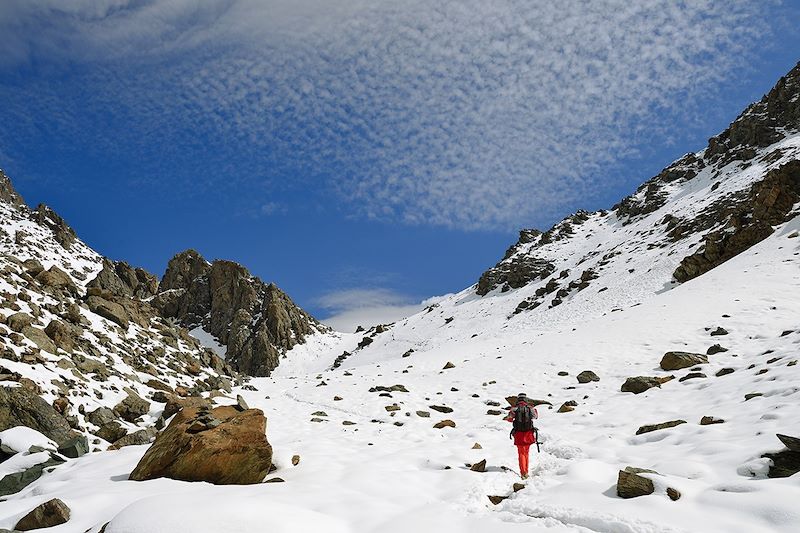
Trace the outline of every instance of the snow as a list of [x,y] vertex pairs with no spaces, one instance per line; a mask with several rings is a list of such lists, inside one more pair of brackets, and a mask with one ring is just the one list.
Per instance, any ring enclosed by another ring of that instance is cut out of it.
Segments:
[[189,334],[200,342],[202,346],[209,348],[220,357],[225,358],[227,350],[226,346],[221,344],[214,336],[205,330],[202,326],[198,326],[189,331]]
[[23,426],[17,426],[0,432],[0,442],[3,446],[11,449],[17,452],[25,452],[32,446],[38,446],[43,448],[55,450],[57,447],[55,443],[39,432],[33,429]]
[[[678,286],[670,278],[680,259],[695,250],[700,236],[674,242],[664,240],[663,216],[695,217],[721,196],[742,191],[770,169],[800,155],[800,136],[794,135],[763,151],[784,150],[782,159],[768,163],[758,157],[745,169],[734,163],[722,169],[708,167],[689,182],[669,185],[669,202],[665,207],[624,226],[614,215],[593,214],[568,237],[534,251],[556,265],[555,277],[569,269],[565,284],[590,267],[600,274],[584,291],[572,291],[558,307],[541,307],[514,315],[515,306],[545,284],[546,280],[503,293],[499,288],[481,299],[471,287],[395,324],[382,333],[316,334],[288,352],[271,378],[256,378],[213,401],[232,405],[237,394],[266,413],[277,473],[286,482],[241,486],[219,486],[162,479],[135,483],[127,478],[148,447],[140,446],[98,452],[70,461],[0,503],[0,528],[8,528],[37,504],[58,496],[74,511],[69,522],[49,531],[97,533],[108,521],[106,533],[260,531],[405,532],[411,530],[449,532],[704,532],[795,532],[800,521],[800,474],[786,479],[767,479],[769,461],[761,455],[783,449],[775,433],[800,434],[800,261],[800,216],[779,227],[769,238],[704,275]],[[507,421],[487,411],[519,391],[554,404],[540,406],[541,453],[532,452],[532,476],[521,491],[512,494],[512,484],[520,481]],[[136,374],[114,353],[106,353],[122,371],[103,384],[101,399],[89,393],[101,390],[95,382],[85,384],[89,394],[71,399],[89,411],[101,405],[112,406],[124,397],[126,385],[146,396],[145,374]],[[699,368],[708,377],[679,382],[691,369],[664,373],[658,364],[665,351],[680,350],[702,353],[717,342],[726,348]],[[629,500],[618,498],[615,489],[618,471],[628,466],[652,469],[655,494]],[[65,369],[3,361],[4,365],[46,387],[55,376],[70,377]],[[639,395],[619,391],[627,376],[670,376],[677,378]],[[98,319],[93,329],[103,328],[115,344],[138,333],[137,328],[122,333]],[[637,427],[678,419],[686,424],[636,436]],[[369,388],[397,384],[409,389],[384,398]],[[583,370],[596,371],[601,381],[580,385],[574,377]],[[471,472],[466,465],[487,459],[486,473]],[[560,404],[573,399],[578,404],[573,412],[557,413]],[[723,424],[699,425],[703,415],[722,418]],[[433,429],[442,418],[454,420],[456,428]],[[345,350],[353,354],[332,370],[333,360]],[[154,422],[161,408],[155,402],[145,421]],[[487,498],[490,494],[510,497],[495,507]],[[666,496],[667,487],[677,489],[682,497],[674,502]],[[438,414],[431,405],[448,405],[454,412]],[[720,325],[730,333],[721,337],[709,334]],[[374,340],[368,347],[356,348],[366,334]],[[191,332],[207,346],[202,329]],[[395,403],[401,410],[387,413],[385,407]],[[296,467],[290,461],[295,453],[302,458]],[[177,385],[175,374],[162,378]],[[724,367],[735,371],[717,378]],[[746,401],[745,393],[763,394]]]

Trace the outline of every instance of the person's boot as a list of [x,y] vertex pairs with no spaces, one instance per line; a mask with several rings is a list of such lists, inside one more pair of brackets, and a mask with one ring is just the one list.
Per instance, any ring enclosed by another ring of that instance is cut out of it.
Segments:
[[522,475],[521,473],[521,478],[524,480],[528,479],[528,473],[523,473]]

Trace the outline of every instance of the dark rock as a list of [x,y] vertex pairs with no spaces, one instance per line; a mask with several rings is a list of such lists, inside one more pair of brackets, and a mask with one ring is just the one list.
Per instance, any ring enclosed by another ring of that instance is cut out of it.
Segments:
[[746,402],[747,401],[754,398],[764,396],[764,394],[762,393],[747,393],[749,394],[745,394],[744,398]]
[[237,399],[236,397],[237,402],[236,406],[238,410],[243,411],[247,411],[249,408],[246,402],[242,396],[241,395],[237,395]]
[[706,353],[708,355],[714,355],[720,353],[727,352],[728,350],[729,349],[723,347],[719,344],[716,344],[710,347],[709,347]]
[[12,331],[17,332],[21,332],[27,327],[31,326],[35,320],[31,315],[22,312],[18,312],[11,315],[6,319],[6,323]]
[[646,425],[642,426],[636,431],[636,435],[638,435],[658,430],[665,429],[677,426],[687,422],[684,420],[675,420],[666,422],[652,425]]
[[87,437],[83,435],[79,435],[65,442],[58,447],[58,452],[68,458],[76,458],[84,455],[89,452],[89,445]]
[[491,495],[487,496],[489,500],[493,505],[497,505],[508,498],[508,496]]
[[125,446],[149,444],[156,436],[157,432],[155,428],[145,428],[126,435],[114,442],[108,449],[111,450],[117,450]]
[[592,382],[599,381],[600,379],[594,372],[589,370],[586,370],[577,375],[578,382],[582,384]]
[[681,494],[678,490],[671,487],[668,487],[666,491],[666,492],[668,496],[672,501],[676,501],[681,498]]
[[76,435],[67,422],[54,408],[33,392],[23,387],[6,387],[0,386],[0,431],[21,425],[35,429],[60,445],[66,442]]
[[14,529],[21,531],[27,531],[48,528],[63,524],[69,521],[70,517],[70,508],[60,500],[56,498],[39,505],[17,522]]
[[130,321],[130,316],[124,307],[118,303],[107,300],[99,296],[89,296],[86,301],[88,308],[94,313],[115,323],[124,329],[128,328]]
[[212,409],[209,416],[221,422],[218,426],[198,433],[190,433],[189,429],[205,412],[189,406],[178,413],[166,429],[160,433],[130,475],[131,480],[140,481],[163,477],[186,481],[204,481],[215,484],[249,484],[260,483],[268,473],[272,462],[272,449],[265,436],[266,420],[261,410],[253,409],[241,412],[231,405]]
[[724,227],[707,233],[699,250],[684,258],[673,274],[677,281],[684,282],[694,278],[721,264],[761,241],[773,233],[773,226],[783,223],[791,214],[792,207],[800,200],[800,161],[794,160],[768,172],[762,181],[754,183],[743,200],[732,209],[730,199],[721,204],[724,211],[714,214],[715,209],[707,210],[716,224],[724,215],[727,220]]
[[708,359],[706,355],[679,351],[672,351],[665,353],[659,365],[663,370],[672,371],[708,363]]
[[430,417],[430,413],[426,411],[416,411],[417,416],[425,418],[429,418]]
[[800,438],[781,434],[777,434],[778,439],[791,451],[800,453]]
[[451,362],[447,362],[443,368],[443,370],[445,370],[455,368],[455,365]]
[[728,367],[720,369],[717,373],[716,371],[715,376],[719,377],[733,373],[735,370],[732,368],[726,368]]
[[700,421],[700,425],[707,425],[720,424],[725,422],[724,420],[716,417],[710,416],[703,416]]
[[94,432],[95,435],[108,442],[112,443],[124,438],[128,431],[116,421],[111,421],[101,426],[98,431]]
[[520,491],[524,489],[525,487],[526,486],[522,483],[515,483],[512,485],[512,489],[515,493]]
[[114,412],[121,418],[129,422],[133,422],[140,417],[148,413],[150,408],[150,403],[137,395],[129,393],[127,397],[114,407]]
[[453,409],[449,407],[445,406],[430,405],[430,409],[431,409],[438,412],[447,414],[448,413],[452,413]]
[[68,294],[74,296],[78,296],[78,290],[74,283],[67,273],[56,266],[53,266],[49,269],[41,272],[34,278],[49,292],[57,295],[62,294]]
[[448,427],[455,428],[456,426],[455,422],[451,420],[447,419],[446,419],[436,423],[433,427],[436,429],[444,429],[442,428]]
[[728,335],[728,331],[725,329],[721,327],[717,327],[717,328],[709,334],[712,336],[721,336]]
[[49,458],[44,462],[30,467],[21,472],[17,472],[5,475],[0,481],[0,497],[17,493],[38,479],[43,475],[45,469],[62,464],[64,460],[51,454]]
[[101,407],[91,412],[86,415],[86,419],[93,424],[100,427],[108,423],[116,420],[117,418],[116,414],[110,409],[106,407]]
[[691,379],[704,378],[708,377],[704,374],[700,372],[691,372],[686,375],[680,378],[678,382],[683,382]]
[[617,495],[622,498],[628,499],[648,495],[655,491],[653,481],[638,474],[643,473],[653,473],[651,471],[629,467],[619,471],[617,485]]
[[781,452],[764,454],[763,457],[771,459],[772,463],[769,468],[768,477],[773,478],[780,478],[791,477],[800,471],[800,452],[787,450]]
[[45,334],[50,338],[56,347],[68,353],[72,353],[74,346],[74,337],[72,329],[64,323],[58,320],[52,320],[44,330]]
[[622,392],[631,392],[635,394],[640,394],[652,388],[661,386],[660,378],[643,376],[629,377],[622,386],[621,389]]
[[484,459],[474,464],[469,469],[474,472],[484,473],[486,470],[486,460]]

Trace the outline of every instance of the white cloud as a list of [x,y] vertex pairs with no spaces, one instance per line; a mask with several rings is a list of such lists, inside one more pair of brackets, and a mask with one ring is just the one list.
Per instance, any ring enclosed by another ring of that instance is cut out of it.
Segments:
[[[89,65],[92,72],[85,81],[96,105],[131,117],[132,131],[164,136],[162,158],[185,152],[180,128],[191,127],[211,134],[240,156],[224,174],[268,176],[273,170],[296,176],[299,183],[320,179],[322,194],[334,193],[358,216],[391,221],[475,228],[519,226],[562,213],[566,206],[608,184],[608,171],[643,141],[667,137],[678,116],[700,113],[693,102],[747,61],[749,50],[769,28],[764,3],[602,0],[549,2],[464,0],[440,1],[211,0],[199,4],[188,0],[78,2],[66,11],[59,0],[12,1],[0,7],[7,63],[33,57]],[[61,127],[68,130],[70,117],[81,114],[82,99],[67,106],[53,87],[48,117],[63,117]]]
[[410,297],[385,288],[373,289],[348,289],[331,292],[317,299],[317,305],[328,311],[331,315],[321,321],[341,332],[353,332],[359,325],[368,328],[375,325],[395,322],[418,312],[441,298],[432,298],[419,302]]

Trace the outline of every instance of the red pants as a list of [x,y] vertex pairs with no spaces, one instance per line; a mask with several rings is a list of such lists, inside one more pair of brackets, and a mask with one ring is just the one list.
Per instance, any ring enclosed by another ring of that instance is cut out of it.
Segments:
[[530,444],[521,444],[517,445],[518,451],[518,456],[520,472],[520,475],[528,475],[529,459],[529,454]]

